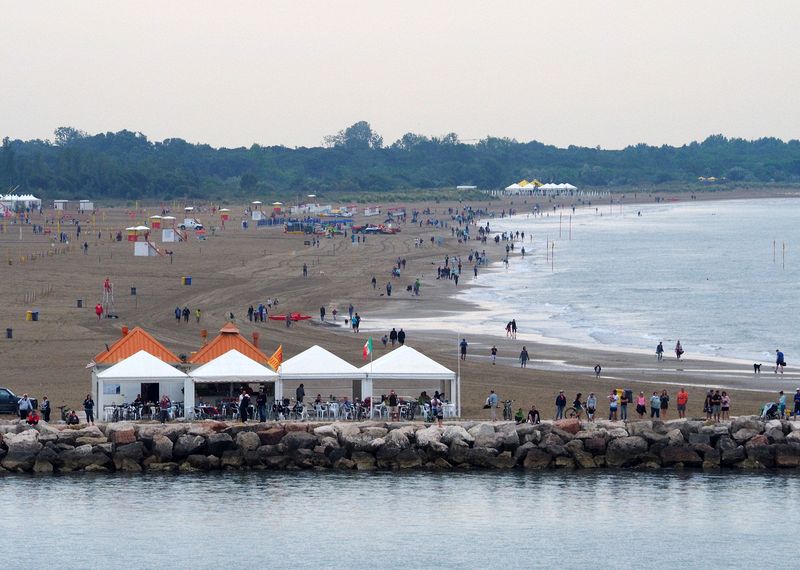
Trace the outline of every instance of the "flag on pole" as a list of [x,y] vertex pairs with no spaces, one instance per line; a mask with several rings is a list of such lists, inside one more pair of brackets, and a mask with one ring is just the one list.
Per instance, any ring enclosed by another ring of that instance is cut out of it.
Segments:
[[363,347],[362,354],[363,360],[366,361],[373,351],[372,337],[369,337],[367,341]]
[[283,358],[282,345],[280,345],[273,354],[268,360],[267,363],[273,370],[277,371],[281,364]]

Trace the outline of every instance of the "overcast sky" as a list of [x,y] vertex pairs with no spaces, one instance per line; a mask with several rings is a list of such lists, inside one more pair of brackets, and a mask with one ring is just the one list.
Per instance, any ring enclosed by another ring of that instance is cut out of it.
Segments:
[[0,23],[0,135],[15,138],[51,138],[56,126],[73,126],[91,133],[126,129],[144,132],[152,141],[173,137],[220,146],[274,145],[317,146],[324,136],[364,119],[390,143],[408,131],[433,136],[455,131],[467,142],[490,134],[565,146],[570,144],[618,148],[634,143],[681,144],[717,133],[744,138],[800,138],[800,1],[564,1],[357,1],[211,2],[171,0],[123,2],[2,0]]

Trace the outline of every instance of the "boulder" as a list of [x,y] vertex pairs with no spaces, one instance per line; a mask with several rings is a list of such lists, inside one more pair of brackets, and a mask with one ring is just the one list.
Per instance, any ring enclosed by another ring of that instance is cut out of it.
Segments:
[[320,438],[327,437],[331,437],[338,438],[338,433],[335,426],[332,424],[328,424],[318,427],[314,428],[313,432],[316,436]]
[[558,420],[553,423],[554,428],[557,428],[574,436],[576,434],[581,430],[581,423],[579,419],[575,418],[570,419]]
[[585,451],[594,455],[603,455],[606,453],[607,443],[605,437],[592,437],[594,438],[584,439],[583,442]]
[[685,443],[685,439],[681,430],[676,428],[677,429],[672,429],[667,433],[667,437],[668,445],[679,445]]
[[263,462],[267,469],[280,470],[285,469],[291,461],[290,457],[283,455],[276,455],[274,456],[270,456],[263,459]]
[[236,446],[231,436],[227,433],[213,433],[206,438],[206,443],[209,454],[214,456],[221,457],[225,451],[231,450],[235,449]]
[[555,457],[555,468],[571,469],[575,469],[575,461],[572,457],[566,456]]
[[121,459],[125,458],[130,459],[138,463],[144,458],[144,451],[145,451],[143,442],[138,441],[133,443],[116,447],[114,454],[115,464],[117,459]]
[[148,471],[159,472],[175,472],[179,471],[179,464],[172,462],[153,462],[148,465],[147,468]]
[[293,451],[299,449],[311,449],[317,445],[317,438],[312,434],[305,431],[289,431],[283,438],[281,442],[288,450]]
[[286,434],[286,431],[281,427],[273,427],[262,431],[256,432],[259,437],[262,445],[277,445]]
[[516,464],[516,460],[510,451],[505,451],[494,457],[490,458],[487,462],[488,466],[495,469],[512,469]]
[[[389,432],[389,430],[383,427],[373,426],[369,426],[362,429],[361,433],[365,434],[373,438],[382,438],[386,436]],[[407,431],[403,433],[408,437]]]
[[722,464],[728,466],[737,464],[742,461],[748,456],[744,447],[740,445],[732,449],[726,449],[721,451],[722,455],[721,460]]
[[643,437],[650,445],[658,443],[668,443],[669,439],[667,435],[658,433],[652,430],[644,430],[640,433],[640,437]]
[[368,453],[360,451],[357,451],[352,453],[351,460],[355,464],[355,469],[360,471],[363,470],[372,470],[376,469],[376,464],[374,456]]
[[173,447],[173,456],[180,458],[187,457],[193,455],[202,454],[206,448],[206,441],[204,436],[187,434],[179,437]]
[[[800,431],[795,430],[792,427],[792,431],[786,436],[786,442],[789,443],[800,443]],[[792,422],[795,423],[799,423],[797,422]]]
[[614,428],[607,431],[608,437],[612,439],[625,438],[630,436],[627,430],[623,428]]
[[472,466],[481,467],[491,467],[490,463],[498,454],[497,449],[486,447],[466,448],[466,463]]
[[707,433],[691,433],[688,438],[689,444],[700,444],[711,445],[711,436]]
[[774,446],[774,462],[776,467],[782,467],[795,468],[800,467],[800,444],[794,443],[789,444],[778,444]]
[[608,445],[606,455],[606,464],[611,467],[624,467],[634,464],[640,457],[648,451],[648,445],[646,440],[639,436],[630,436],[613,439]]
[[774,466],[774,447],[769,445],[766,435],[760,434],[750,439],[745,445],[745,450],[747,454],[747,458],[754,460],[766,467],[770,467]]
[[127,472],[141,472],[142,468],[140,464],[134,460],[128,457],[124,457],[122,458],[115,458],[114,461],[115,466],[118,471]]
[[441,444],[441,440],[444,429],[434,426],[430,426],[430,427],[416,431],[415,437],[418,447],[425,448],[431,445],[431,443],[436,443]]
[[409,447],[409,448],[404,449],[396,456],[395,461],[397,468],[402,469],[411,469],[420,467],[423,463],[419,453],[414,449]]
[[73,471],[83,469],[93,463],[93,453],[92,446],[88,444],[71,449],[62,451],[58,456],[57,462],[61,470],[66,471]]
[[389,432],[384,438],[387,445],[392,445],[397,447],[402,450],[410,447],[411,443],[407,434],[407,432],[401,429],[397,429]]
[[661,462],[665,465],[671,465],[676,463],[680,463],[691,466],[701,466],[703,462],[700,456],[691,446],[685,445],[681,445],[667,446],[662,449],[660,453]]
[[250,431],[242,432],[236,435],[236,446],[243,452],[252,451],[257,449],[262,445],[261,440],[258,434]]
[[48,461],[43,459],[37,458],[33,466],[32,471],[35,473],[53,473],[54,469],[53,464]]
[[186,462],[193,468],[198,470],[207,471],[209,468],[209,458],[205,455],[197,454],[193,454],[186,457]]
[[759,430],[747,428],[741,428],[733,433],[733,438],[737,443],[741,444],[746,442],[752,438],[760,434],[762,432]]
[[159,434],[154,437],[152,447],[153,455],[162,463],[170,462],[172,460],[174,444],[172,440],[164,435]]
[[743,429],[751,430],[756,432],[756,434],[761,433],[764,429],[764,422],[760,421],[757,416],[740,416],[733,419],[730,424],[730,433],[735,433],[740,430]]
[[[764,433],[768,440],[770,444],[782,443],[786,443],[786,437],[783,432],[783,431],[780,427],[766,429]],[[779,423],[779,420],[773,420],[776,421]]]
[[124,445],[128,444],[133,443],[137,440],[135,431],[133,427],[129,427],[126,429],[119,429],[112,431],[109,436],[111,442],[117,445]]
[[457,425],[451,425],[445,427],[444,431],[441,438],[441,442],[446,445],[450,446],[453,441],[458,440],[462,441],[468,444],[474,443],[474,437],[466,430],[462,427]]
[[244,464],[244,455],[240,449],[224,450],[221,460],[221,466],[224,468],[240,469]]
[[525,469],[534,470],[545,469],[552,463],[552,457],[543,450],[537,448],[533,448],[528,451],[523,462],[523,466]]
[[355,467],[355,463],[351,460],[344,457],[337,459],[333,464],[333,468],[339,470],[351,470]]

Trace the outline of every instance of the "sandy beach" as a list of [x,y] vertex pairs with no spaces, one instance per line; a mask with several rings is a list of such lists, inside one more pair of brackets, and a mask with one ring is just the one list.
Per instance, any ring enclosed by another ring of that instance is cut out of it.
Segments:
[[[454,370],[457,366],[457,322],[485,309],[456,299],[454,282],[436,279],[436,269],[446,256],[461,256],[465,267],[458,288],[482,285],[480,276],[474,280],[465,260],[470,249],[486,249],[493,259],[501,259],[501,244],[461,243],[446,229],[402,223],[399,235],[369,235],[364,243],[352,243],[349,236],[321,240],[318,248],[307,245],[308,236],[284,234],[282,227],[241,229],[244,205],[229,205],[232,219],[205,241],[166,244],[174,256],[133,257],[133,243],[112,241],[109,236],[162,210],[156,205],[146,208],[103,208],[94,216],[67,211],[60,230],[68,232],[73,243],[50,245],[50,235],[33,235],[31,225],[5,225],[0,237],[5,279],[0,284],[4,303],[0,310],[0,321],[13,330],[13,338],[0,342],[4,374],[1,384],[20,394],[47,395],[55,406],[77,406],[90,389],[88,362],[120,336],[121,326],[141,326],[176,353],[190,354],[200,348],[202,328],[213,338],[232,312],[243,335],[260,332],[260,346],[268,355],[282,344],[286,359],[316,343],[354,364],[362,365],[361,348],[369,335],[374,337],[375,358],[385,351],[379,339],[397,321],[410,321],[406,342]],[[524,326],[517,340],[505,338],[502,321],[484,335],[470,335],[468,358],[461,363],[464,417],[485,417],[482,404],[490,388],[524,408],[535,402],[549,419],[554,396],[562,388],[571,400],[575,392],[594,392],[601,398],[618,386],[646,392],[665,388],[672,394],[685,385],[690,393],[690,411],[699,416],[707,387],[726,388],[733,397],[733,413],[755,413],[764,402],[775,398],[775,392],[800,378],[794,369],[777,378],[767,361],[760,376],[753,375],[751,363],[690,357],[678,363],[669,351],[660,365],[648,346],[639,351],[594,350],[525,337]],[[282,322],[249,323],[246,308],[270,298],[279,298],[279,313],[298,311],[315,317],[286,329]],[[117,319],[97,319],[93,309],[102,297],[102,283],[107,276],[114,284]],[[530,207],[523,196],[470,204],[497,213]],[[419,218],[452,222],[447,208],[460,209],[460,204],[405,204],[409,208],[433,210]],[[351,302],[364,321],[360,334],[354,334],[342,323]],[[697,199],[726,199],[755,197],[755,193],[697,193]],[[187,305],[193,314],[188,324],[175,321],[173,310]],[[350,386],[332,384],[306,390],[346,394]],[[43,224],[55,234],[56,225],[44,222],[54,214],[47,208],[44,217],[33,213],[31,224]],[[533,358],[525,370],[519,368],[517,357],[524,343]],[[401,279],[393,279],[389,273],[398,257],[407,260]],[[220,225],[217,216],[201,209],[196,216],[209,226]],[[405,290],[419,277],[422,294],[416,298]],[[82,237],[75,241],[75,227],[67,218],[81,219]],[[25,321],[26,310],[39,310],[39,322]],[[489,348],[495,343],[499,350],[496,366],[491,364]],[[596,362],[604,363],[601,378],[596,380],[592,368]],[[391,280],[395,289],[391,297],[385,296],[385,283]],[[665,199],[688,200],[689,195],[658,195]],[[319,307],[327,307],[327,323],[319,321]],[[652,203],[653,195],[637,194],[635,200]],[[194,310],[202,309],[201,323],[195,323]],[[331,322],[332,308],[339,309],[338,321]],[[191,286],[182,285],[182,276],[192,276]],[[356,223],[375,220],[357,216]],[[774,191],[771,197],[794,194]],[[78,245],[88,242],[86,254]],[[634,203],[630,193],[624,203]]]

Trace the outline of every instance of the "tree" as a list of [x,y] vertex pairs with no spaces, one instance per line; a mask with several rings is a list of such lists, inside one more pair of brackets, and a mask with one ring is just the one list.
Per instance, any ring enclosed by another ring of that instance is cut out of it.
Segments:
[[258,183],[258,179],[253,173],[249,172],[242,175],[240,181],[240,188],[243,190],[254,190]]
[[329,147],[342,147],[351,150],[357,150],[380,149],[383,145],[383,138],[378,134],[373,131],[369,123],[365,121],[360,121],[334,135],[326,136],[324,140],[325,145]]
[[72,127],[60,127],[54,130],[55,144],[58,146],[66,146],[88,136],[85,132],[79,130]]

